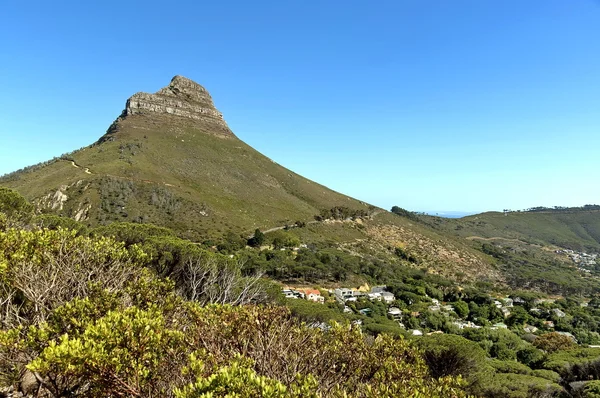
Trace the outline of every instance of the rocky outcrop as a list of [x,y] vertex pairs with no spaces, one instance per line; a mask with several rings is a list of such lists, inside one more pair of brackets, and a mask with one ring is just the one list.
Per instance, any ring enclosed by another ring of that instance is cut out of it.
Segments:
[[223,116],[215,107],[211,97],[207,90],[196,82],[181,76],[175,76],[167,87],[163,88],[154,94],[140,92],[135,94],[127,100],[126,107],[123,116],[152,113],[170,115],[199,120],[205,120],[210,121],[222,127],[228,128]]
[[111,125],[104,136],[99,139],[98,143],[115,139],[121,127],[121,122],[132,116],[137,117],[144,116],[161,118],[164,123],[166,117],[170,126],[177,125],[181,122],[188,124],[200,124],[204,132],[226,137],[235,137],[223,118],[223,114],[216,109],[210,95],[206,89],[197,83],[182,76],[174,76],[168,86],[153,94],[141,92],[136,93],[127,100],[125,109],[122,113]]

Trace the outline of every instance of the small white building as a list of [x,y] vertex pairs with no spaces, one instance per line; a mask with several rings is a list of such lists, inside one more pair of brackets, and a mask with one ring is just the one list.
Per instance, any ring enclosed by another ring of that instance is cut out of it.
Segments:
[[566,313],[561,310],[557,308],[555,308],[550,311],[555,315],[560,318],[562,318],[566,316]]
[[336,299],[340,304],[344,304],[347,301],[356,301],[356,298],[355,298],[352,290],[347,288],[338,288],[334,289],[334,295]]
[[399,308],[395,307],[390,307],[388,311],[388,315],[395,319],[400,319],[402,316],[402,312]]
[[392,293],[388,292],[382,292],[381,295],[384,303],[390,304],[395,301],[395,297]]

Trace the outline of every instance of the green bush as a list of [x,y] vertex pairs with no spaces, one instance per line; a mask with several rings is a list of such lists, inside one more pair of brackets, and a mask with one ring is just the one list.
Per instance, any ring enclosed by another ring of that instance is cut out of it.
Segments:
[[494,359],[488,362],[498,373],[509,373],[529,375],[532,373],[532,370],[527,366],[515,361],[506,361]]

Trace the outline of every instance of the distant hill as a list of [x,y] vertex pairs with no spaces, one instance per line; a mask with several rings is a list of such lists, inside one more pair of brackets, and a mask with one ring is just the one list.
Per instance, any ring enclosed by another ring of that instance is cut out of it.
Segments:
[[600,210],[592,205],[576,208],[561,208],[557,209],[543,208],[536,208],[529,211],[513,212],[488,212],[452,220],[429,217],[422,218],[426,223],[438,229],[466,238],[503,238],[520,240],[525,242],[556,246],[581,251],[587,251],[600,252]]

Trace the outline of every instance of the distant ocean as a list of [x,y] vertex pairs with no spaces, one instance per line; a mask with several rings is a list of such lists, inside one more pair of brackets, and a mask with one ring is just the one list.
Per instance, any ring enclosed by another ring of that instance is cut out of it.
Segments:
[[459,218],[464,217],[470,215],[477,214],[477,212],[452,211],[426,211],[425,213],[432,216],[437,216],[447,218]]

